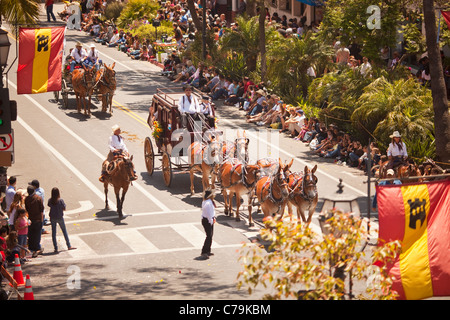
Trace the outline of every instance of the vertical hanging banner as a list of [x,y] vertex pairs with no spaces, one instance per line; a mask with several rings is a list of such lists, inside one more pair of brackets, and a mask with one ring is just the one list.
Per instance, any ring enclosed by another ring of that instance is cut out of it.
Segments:
[[450,11],[441,11],[441,13],[444,18],[444,19],[446,22],[449,29],[450,31]]
[[17,93],[22,94],[41,93],[61,90],[62,63],[65,32],[65,26],[63,27],[39,28],[19,28],[19,55],[17,77]]
[[376,186],[379,209],[379,244],[381,245],[386,242],[398,240],[402,242],[402,252],[396,262],[388,267],[390,275],[395,277],[392,288],[399,294],[399,299],[415,300],[438,296],[450,296],[450,178],[442,180],[418,184]]

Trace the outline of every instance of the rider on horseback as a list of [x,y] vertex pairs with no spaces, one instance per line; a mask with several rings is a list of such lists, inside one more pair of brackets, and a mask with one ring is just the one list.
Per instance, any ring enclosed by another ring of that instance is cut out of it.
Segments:
[[[121,131],[120,127],[118,125],[114,125],[112,128],[113,133],[110,137],[109,142],[109,146],[110,150],[107,158],[104,162],[102,166],[102,171],[101,175],[99,179],[100,182],[104,182],[106,177],[108,176],[108,171],[107,169],[110,163],[116,159],[125,157],[129,157],[129,153],[124,141],[123,137],[120,135]],[[134,171],[134,175],[129,179],[132,181],[137,180],[136,174]]]
[[408,157],[408,156],[405,143],[402,141],[400,133],[396,130],[390,137],[392,138],[392,142],[390,143],[387,151],[387,155],[389,160],[389,162],[386,167],[388,169],[393,169],[401,164],[405,162]]

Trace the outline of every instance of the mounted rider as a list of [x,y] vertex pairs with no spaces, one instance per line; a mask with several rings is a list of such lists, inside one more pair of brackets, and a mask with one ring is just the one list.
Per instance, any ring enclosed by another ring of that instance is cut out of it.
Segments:
[[[108,170],[109,165],[116,159],[125,157],[129,157],[129,153],[124,141],[123,137],[120,135],[121,131],[120,127],[117,125],[113,125],[112,130],[113,134],[109,137],[109,148],[110,150],[106,160],[103,162],[101,175],[99,179],[100,182],[104,182],[106,177],[109,175]],[[134,174],[130,179],[132,181],[138,180],[135,171]]]
[[394,131],[390,137],[392,140],[388,147],[387,154],[389,161],[385,169],[393,169],[400,165],[400,164],[405,163],[408,157],[406,146],[402,139],[400,134],[398,131]]

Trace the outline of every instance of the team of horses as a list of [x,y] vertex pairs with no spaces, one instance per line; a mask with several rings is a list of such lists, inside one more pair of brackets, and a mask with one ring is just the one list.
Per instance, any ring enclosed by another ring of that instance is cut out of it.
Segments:
[[[400,179],[404,179],[408,178],[408,182],[420,182],[429,181],[435,179],[435,175],[440,175],[448,173],[448,169],[444,169],[437,164],[431,159],[428,158],[420,164],[417,164],[414,160],[410,159],[400,164],[394,168],[394,177]],[[387,170],[388,160],[379,160],[381,161],[372,168],[372,174],[377,178],[382,179],[387,178]]]
[[102,98],[102,112],[106,112],[109,105],[109,113],[112,114],[112,98],[116,89],[115,69],[114,71],[115,62],[109,66],[105,64],[102,68],[96,69],[95,66],[87,66],[83,65],[79,68],[74,70],[71,78],[73,90],[76,96],[77,110],[80,114],[83,106],[85,116],[91,116],[91,98],[95,91]]
[[[290,163],[283,163],[280,159],[266,158],[257,160],[255,164],[249,164],[248,147],[249,139],[245,137],[245,130],[242,137],[238,132],[238,137],[233,141],[221,141],[213,136],[209,141],[195,142],[191,144],[188,151],[191,163],[190,169],[191,177],[191,195],[194,195],[193,172],[200,172],[202,176],[203,192],[207,189],[214,189],[216,178],[219,182],[225,205],[224,214],[233,217],[240,222],[240,209],[242,196],[247,196],[248,202],[248,225],[253,226],[252,211],[255,201],[265,217],[271,216],[281,219],[287,206],[289,214],[292,218],[293,207],[297,209],[298,220],[308,224],[310,223],[318,201],[317,183],[318,179],[314,174],[317,168],[310,169],[306,166],[304,172],[291,172],[293,158]],[[236,200],[236,210],[233,215],[232,199],[235,194]]]

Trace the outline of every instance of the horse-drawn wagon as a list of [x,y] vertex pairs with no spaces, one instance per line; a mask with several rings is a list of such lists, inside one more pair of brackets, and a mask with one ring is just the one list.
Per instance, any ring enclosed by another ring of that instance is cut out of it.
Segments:
[[[60,95],[62,99],[62,105],[64,109],[67,109],[69,105],[69,95],[76,95],[78,113],[81,112],[81,106],[84,106],[85,115],[90,115],[91,98],[94,93],[98,100],[102,100],[102,112],[106,112],[109,105],[109,111],[112,115],[112,100],[116,87],[116,83],[114,67],[115,63],[109,66],[105,65],[102,62],[97,70],[94,66],[86,66],[82,64],[77,64],[72,72],[70,70],[70,63],[67,61],[62,71],[61,87],[61,91],[54,91],[54,97],[57,103],[59,103]],[[89,101],[85,101],[88,97]]]
[[[215,131],[215,127],[210,124],[202,118],[199,118],[197,122],[190,118],[186,127],[182,127],[180,110],[178,108],[178,101],[184,97],[183,91],[179,89],[165,89],[165,91],[158,89],[156,93],[153,97],[147,121],[152,131],[153,140],[149,137],[145,138],[144,148],[145,162],[147,171],[151,176],[155,169],[155,157],[161,156],[161,166],[164,182],[168,188],[171,184],[174,174],[192,173],[193,163],[189,153],[192,146],[196,141],[200,144],[207,143],[210,148],[214,143],[211,142],[219,132]],[[200,91],[194,90],[191,95],[200,101],[202,99]],[[214,110],[213,104],[211,109]]]

